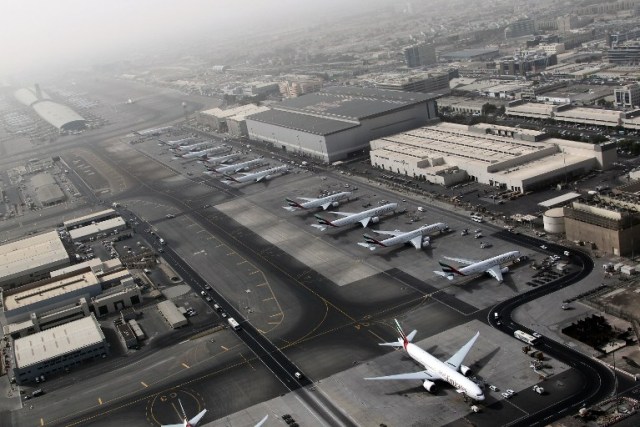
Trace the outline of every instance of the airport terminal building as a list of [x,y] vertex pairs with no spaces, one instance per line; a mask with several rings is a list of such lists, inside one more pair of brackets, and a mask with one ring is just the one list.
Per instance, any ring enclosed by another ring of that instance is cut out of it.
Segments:
[[545,133],[525,129],[485,124],[479,124],[470,126],[451,123],[439,123],[371,141],[370,161],[373,166],[395,173],[447,186],[470,180],[521,193],[550,185],[559,180],[582,174],[593,169],[608,169],[617,158],[615,144],[599,145],[546,137]]
[[81,130],[86,127],[87,121],[72,109],[65,105],[52,101],[50,97],[36,85],[34,88],[24,88],[17,90],[14,94],[15,98],[23,104],[31,107],[44,120],[56,128],[61,131]]
[[286,100],[266,111],[248,116],[246,120],[249,139],[269,142],[279,149],[321,159],[326,163],[344,159],[368,149],[370,140],[419,127],[436,118],[436,106],[432,96],[428,94],[379,89],[351,87],[332,87],[321,91]]

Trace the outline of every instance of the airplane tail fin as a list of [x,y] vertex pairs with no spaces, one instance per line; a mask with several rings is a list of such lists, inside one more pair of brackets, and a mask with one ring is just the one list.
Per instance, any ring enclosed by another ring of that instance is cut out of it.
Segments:
[[464,274],[454,267],[452,266],[439,261],[439,264],[442,270],[442,272],[446,273],[448,275],[452,275],[450,276],[457,275],[464,276]]
[[400,334],[400,338],[398,338],[397,342],[384,343],[380,343],[381,346],[401,347],[406,349],[408,343],[412,342],[417,332],[418,331],[414,330],[407,335],[404,332],[397,319],[394,319],[398,333]]
[[324,225],[334,226],[330,221],[317,214],[314,216],[319,224]]
[[288,198],[285,199],[291,208],[292,207],[297,208],[304,209],[304,207],[299,203],[292,199]]
[[232,176],[228,174],[223,174],[224,178],[227,180],[235,182],[240,182],[237,179]]
[[453,280],[453,274],[447,273],[440,271],[434,271],[435,274],[443,277],[449,280]]

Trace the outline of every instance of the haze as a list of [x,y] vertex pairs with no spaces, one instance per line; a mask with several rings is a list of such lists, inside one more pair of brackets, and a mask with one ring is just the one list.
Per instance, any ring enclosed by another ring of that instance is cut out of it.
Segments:
[[176,42],[200,36],[220,36],[226,38],[246,29],[260,30],[275,24],[297,25],[308,24],[327,16],[344,15],[385,1],[349,0],[345,1],[331,0],[313,4],[304,3],[296,0],[242,0],[238,1],[222,0],[214,1],[200,0],[166,1],[140,0],[132,2],[123,0],[95,1],[68,0],[49,2],[30,0],[18,2],[3,0],[0,21],[3,42],[0,46],[0,74],[14,74],[27,71],[42,71],[43,67],[54,65],[81,65],[100,59],[113,59],[144,46],[161,46],[168,42]]

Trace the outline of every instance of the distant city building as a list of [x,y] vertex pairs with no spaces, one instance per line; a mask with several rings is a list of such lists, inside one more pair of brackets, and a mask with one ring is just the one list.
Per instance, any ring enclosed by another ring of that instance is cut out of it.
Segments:
[[438,56],[441,61],[484,61],[493,59],[499,57],[499,50],[495,48],[480,48],[476,49],[466,49],[457,51],[442,53]]
[[279,83],[279,90],[282,95],[287,98],[293,98],[309,93],[316,92],[322,89],[323,81],[321,78],[317,78],[306,76],[302,76],[298,77],[293,77]]
[[218,108],[202,111],[198,113],[196,119],[199,124],[209,127],[219,132],[226,132],[229,130],[228,121],[229,118],[240,115],[248,115],[263,111],[264,111],[265,107],[258,106],[254,104],[247,104],[232,108],[224,109]]
[[385,76],[375,82],[377,88],[389,90],[397,90],[413,92],[430,93],[447,93],[450,91],[449,84],[450,78],[449,73],[421,73],[423,74],[407,75]]
[[250,139],[269,142],[279,149],[319,158],[326,162],[331,162],[344,159],[368,149],[370,140],[394,133],[418,127],[435,118],[436,114],[435,103],[428,94],[390,90],[346,86],[328,88],[318,93],[309,94],[273,105],[270,110],[248,116],[246,121]]
[[640,42],[635,42],[631,41],[621,45],[615,45],[609,48],[605,52],[605,57],[607,62],[612,64],[629,65],[640,65]]
[[109,354],[109,346],[99,324],[94,316],[90,316],[25,337],[17,339],[13,342],[13,349],[15,364],[13,371],[17,383],[21,385],[30,382],[35,383],[35,379],[42,375],[46,375],[63,372],[67,368],[82,364],[91,359],[97,359],[105,357]]
[[596,15],[615,14],[618,12],[626,10],[632,10],[640,2],[637,0],[619,0],[613,1],[599,3],[581,7],[576,10],[577,15]]
[[407,67],[412,68],[430,65],[436,63],[436,53],[434,44],[423,43],[419,43],[411,46],[405,47],[403,51]]
[[614,91],[615,105],[619,107],[626,108],[640,108],[640,86],[637,82],[620,88],[615,88]]
[[[443,108],[457,114],[474,115],[480,115],[484,113],[483,108],[490,102],[485,99],[473,99],[457,97],[444,97],[436,99],[439,113]],[[495,105],[496,101],[491,101]]]
[[579,20],[577,16],[573,15],[567,15],[563,16],[556,17],[557,25],[557,29],[559,33],[567,33],[571,31],[569,30],[575,29],[579,27]]
[[556,55],[552,55],[533,53],[524,53],[519,55],[511,57],[503,57],[498,63],[498,74],[502,75],[519,76],[525,76],[533,74],[537,74],[543,71],[549,66],[558,64]]
[[534,34],[535,30],[535,23],[533,19],[521,19],[510,24],[505,30],[505,38],[514,38]]
[[551,44],[544,43],[540,43],[537,47],[537,49],[544,51],[547,55],[551,55],[558,54],[565,52],[565,47],[564,43],[549,43]]
[[[636,28],[634,29],[622,32],[606,33],[606,43],[607,47],[610,47],[625,43],[625,42],[635,40],[640,38],[640,28]],[[640,0],[639,3],[640,6]]]
[[225,72],[228,68],[228,66],[224,65],[213,65],[211,69],[216,72]]

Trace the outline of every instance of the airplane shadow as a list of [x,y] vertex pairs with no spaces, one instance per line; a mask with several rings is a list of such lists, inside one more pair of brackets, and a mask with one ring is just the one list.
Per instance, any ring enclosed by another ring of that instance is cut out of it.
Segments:
[[[488,362],[492,360],[500,350],[499,346],[484,356],[476,360],[471,364],[468,366],[473,370],[471,371],[476,372],[483,366],[487,366]],[[478,378],[483,379],[480,375]],[[471,374],[474,375],[476,374]]]

